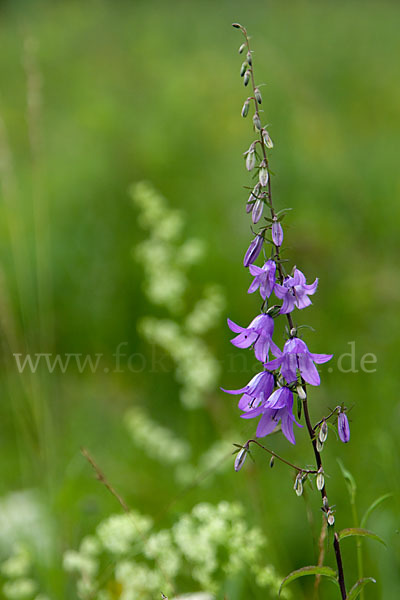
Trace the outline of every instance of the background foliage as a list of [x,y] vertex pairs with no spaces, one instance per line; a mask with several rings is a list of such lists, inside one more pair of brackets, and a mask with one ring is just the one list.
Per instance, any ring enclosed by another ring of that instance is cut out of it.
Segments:
[[[218,441],[242,442],[251,435],[255,424],[239,422],[236,405],[217,386],[242,387],[254,370],[251,362],[233,363],[224,313],[203,339],[220,363],[220,378],[199,409],[188,410],[180,401],[174,360],[138,334],[137,324],[146,316],[166,318],[166,309],[150,302],[143,287],[144,269],[131,252],[146,237],[128,191],[132,183],[148,179],[185,217],[184,237],[205,240],[208,254],[191,269],[185,299],[189,311],[209,283],[221,285],[230,318],[242,324],[250,321],[259,304],[246,294],[248,274],[240,265],[250,235],[243,209],[248,181],[241,156],[251,141],[248,123],[239,118],[244,94],[239,77],[238,37],[230,22],[243,22],[253,36],[258,81],[264,81],[265,112],[275,144],[271,167],[277,208],[294,207],[286,220],[287,257],[296,261],[309,278],[321,277],[313,308],[300,315],[317,331],[304,333],[315,352],[334,352],[333,371],[324,370],[322,387],[312,392],[311,407],[315,421],[338,402],[352,406],[352,442],[344,447],[331,436],[324,452],[330,477],[329,488],[340,528],[352,525],[345,483],[336,460],[338,455],[357,480],[360,513],[379,495],[393,490],[395,496],[372,515],[370,525],[387,541],[387,550],[365,543],[367,574],[376,577],[378,584],[366,590],[366,598],[395,599],[399,588],[399,441],[398,360],[400,281],[398,262],[400,91],[398,73],[400,5],[396,2],[366,1],[219,2],[103,1],[17,1],[0,3],[0,162],[2,185],[0,212],[0,298],[2,330],[0,472],[3,524],[0,534],[3,559],[9,555],[11,542],[29,529],[38,546],[33,568],[41,589],[53,598],[76,598],[74,579],[61,568],[64,550],[78,547],[81,539],[120,507],[95,480],[79,449],[86,445],[131,507],[149,516],[163,515],[159,527],[169,527],[198,502],[241,502],[247,523],[259,526],[269,540],[266,559],[282,574],[316,561],[304,500],[293,493],[290,473],[279,464],[271,471],[263,454],[236,475],[229,457],[224,468],[180,494],[184,484],[143,447],[134,446],[126,422],[127,411],[136,407],[190,445],[192,466]],[[104,354],[99,372],[18,373],[12,352]],[[267,442],[280,454],[312,460],[305,433],[300,431],[295,449],[279,434]],[[114,372],[116,346],[127,341],[124,352],[144,356],[147,368]],[[241,583],[230,587],[229,600],[246,596],[267,597],[242,573]],[[336,359],[355,342],[356,372],[340,372]],[[349,582],[356,577],[354,542],[342,543]],[[359,367],[365,353],[377,355],[376,373],[365,374]],[[308,493],[307,503],[319,528],[317,494]],[[307,598],[313,582],[304,581],[295,589],[297,598]],[[336,590],[327,583],[324,598],[333,598]]]

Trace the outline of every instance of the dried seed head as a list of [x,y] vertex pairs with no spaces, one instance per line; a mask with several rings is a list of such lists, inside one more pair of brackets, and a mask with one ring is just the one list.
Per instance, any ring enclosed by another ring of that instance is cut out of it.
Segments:
[[320,441],[319,436],[316,440],[316,447],[318,452],[322,452],[324,446],[323,442]]
[[250,80],[250,74],[251,74],[250,70],[246,70],[244,74],[244,85],[247,86]]
[[249,110],[249,102],[250,101],[246,100],[243,105],[241,113],[241,116],[245,118],[248,114]]
[[322,467],[321,467],[318,472],[316,479],[316,485],[318,490],[320,491],[323,489],[324,485],[324,475]]
[[298,473],[298,475],[296,477],[294,485],[294,489],[297,495],[297,496],[301,496],[303,492],[303,478],[301,473]]
[[258,113],[255,113],[253,117],[253,123],[256,130],[259,131],[261,130],[261,121],[259,116]]
[[259,105],[260,104],[262,103],[262,97],[260,92],[258,88],[255,88],[254,93],[256,99]]
[[248,452],[248,447],[244,446],[246,447],[241,448],[237,454],[234,465],[234,468],[236,472],[240,470],[242,467],[246,459]]
[[325,420],[324,419],[320,427],[319,434],[319,439],[323,444],[326,440],[328,435],[328,426]]
[[244,49],[245,49],[246,45],[244,42],[239,48],[238,52],[240,53],[238,54],[242,54]]

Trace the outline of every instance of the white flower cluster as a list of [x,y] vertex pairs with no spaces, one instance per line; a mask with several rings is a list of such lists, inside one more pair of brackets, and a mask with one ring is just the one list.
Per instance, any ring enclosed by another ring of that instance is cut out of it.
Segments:
[[27,546],[22,544],[15,544],[12,553],[0,566],[0,572],[5,581],[2,587],[3,596],[8,600],[48,600],[48,598],[42,594],[38,594],[38,583],[32,578],[33,564],[32,556]]
[[145,273],[145,291],[148,297],[153,303],[165,306],[172,315],[179,313],[183,316],[182,324],[170,319],[158,319],[146,317],[139,324],[139,330],[148,342],[159,345],[165,352],[171,356],[176,365],[176,377],[182,388],[180,392],[181,402],[188,408],[195,408],[203,405],[205,396],[216,388],[220,370],[218,362],[201,336],[212,328],[217,323],[224,308],[224,297],[218,285],[208,285],[190,312],[184,314],[184,297],[188,284],[187,269],[204,257],[204,248],[200,240],[190,239],[180,243],[179,238],[184,225],[182,213],[169,209],[166,202],[148,183],[139,183],[131,189],[133,201],[140,211],[139,222],[149,233],[149,238],[135,248],[135,257],[142,263]]
[[269,588],[275,592],[280,581],[271,566],[261,564],[266,540],[258,528],[249,528],[244,519],[244,511],[241,505],[223,502],[216,506],[205,503],[199,504],[188,514],[184,514],[171,528],[156,532],[152,530],[151,519],[135,512],[124,515],[113,515],[98,525],[95,535],[84,538],[78,551],[67,551],[64,556],[64,568],[79,575],[77,587],[79,597],[84,600],[95,597],[99,600],[111,600],[116,596],[122,600],[152,600],[163,592],[171,598],[176,594],[175,588],[180,577],[191,578],[193,587],[201,587],[199,592],[175,598],[212,600],[214,596],[220,594],[226,580],[239,574],[246,578],[246,572],[257,581],[258,585]]
[[127,411],[124,417],[124,421],[134,443],[145,450],[150,457],[159,461],[164,464],[173,465],[185,462],[189,459],[191,451],[188,442],[177,438],[172,431],[160,425],[149,418],[141,408],[136,407]]

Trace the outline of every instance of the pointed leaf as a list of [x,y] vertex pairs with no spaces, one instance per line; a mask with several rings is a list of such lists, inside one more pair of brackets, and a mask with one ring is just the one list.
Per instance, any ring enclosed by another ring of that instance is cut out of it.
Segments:
[[337,577],[336,573],[332,568],[325,566],[306,566],[290,573],[282,582],[279,591],[279,595],[286,585],[299,578],[308,575],[321,575],[329,577],[333,581],[337,584]]
[[339,537],[339,541],[347,537],[356,536],[368,537],[377,541],[381,543],[386,546],[386,544],[382,538],[376,534],[366,529],[360,528],[347,528],[342,530],[338,533]]
[[384,501],[389,498],[393,496],[392,492],[381,496],[372,503],[366,511],[364,515],[361,520],[360,524],[362,528],[365,527],[367,521],[371,513]]
[[376,580],[371,577],[366,577],[368,578],[363,578],[357,581],[355,585],[351,588],[350,592],[346,595],[346,600],[355,600],[358,596],[366,584],[370,582],[375,583],[376,583]]

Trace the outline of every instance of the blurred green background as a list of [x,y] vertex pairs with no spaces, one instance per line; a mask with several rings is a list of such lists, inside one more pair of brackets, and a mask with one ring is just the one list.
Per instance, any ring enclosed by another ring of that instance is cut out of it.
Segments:
[[[237,475],[229,465],[207,485],[199,484],[183,494],[166,469],[133,446],[122,419],[132,405],[142,406],[150,417],[190,442],[194,456],[204,454],[208,447],[232,430],[239,432],[238,444],[253,435],[255,424],[240,422],[235,399],[215,389],[201,409],[189,411],[180,404],[172,365],[165,373],[113,373],[113,354],[120,342],[128,342],[128,353],[143,353],[148,359],[154,350],[137,334],[137,321],[145,315],[165,316],[143,294],[143,267],[132,259],[132,247],[145,238],[127,190],[133,182],[148,180],[187,216],[186,234],[207,241],[207,259],[191,271],[188,302],[195,302],[199,288],[212,281],[221,284],[227,300],[226,314],[244,326],[259,310],[258,298],[246,294],[250,279],[241,261],[251,235],[244,209],[249,181],[241,156],[252,140],[250,123],[239,116],[245,93],[238,75],[240,34],[230,26],[234,20],[245,24],[252,36],[257,80],[263,83],[265,118],[275,145],[271,158],[275,206],[294,208],[285,219],[287,258],[320,284],[313,308],[298,314],[298,321],[314,327],[303,336],[314,352],[335,353],[331,372],[324,366],[322,387],[312,391],[311,410],[315,422],[338,402],[351,406],[351,443],[343,446],[331,435],[324,453],[331,502],[336,505],[338,528],[352,525],[347,489],[336,460],[339,456],[356,479],[360,514],[379,494],[395,493],[371,518],[368,525],[386,540],[387,548],[365,541],[365,573],[378,579],[365,598],[397,599],[400,586],[399,493],[399,396],[400,274],[399,267],[400,189],[399,150],[400,124],[399,34],[400,4],[394,1],[257,1],[250,4],[236,1],[21,1],[0,2],[0,125],[1,213],[0,314],[2,341],[0,424],[0,496],[20,490],[37,490],[51,525],[52,551],[36,568],[42,588],[51,598],[76,598],[73,578],[62,571],[62,555],[111,512],[119,512],[115,501],[95,479],[79,448],[86,445],[129,505],[154,517],[171,504],[160,525],[166,526],[198,502],[241,501],[246,509],[248,523],[259,526],[269,539],[268,559],[282,575],[317,560],[304,500],[294,496],[291,475],[281,464],[268,470],[268,458],[260,453]],[[104,354],[111,371],[18,374],[14,352]],[[220,386],[242,388],[255,371],[223,372],[232,353],[224,314],[206,341],[221,363]],[[305,430],[299,431],[294,449],[278,434],[265,443],[294,462],[313,463]],[[355,541],[342,543],[348,584],[356,579]],[[354,343],[357,372],[341,373],[336,359]],[[363,373],[359,364],[366,352],[377,355],[376,373]],[[310,492],[307,500],[319,530],[319,494]],[[313,582],[305,580],[294,589],[296,598],[309,598]],[[323,589],[323,598],[338,597],[329,582]],[[264,591],[251,590],[252,597],[269,597]],[[236,598],[246,598],[247,582]],[[331,549],[325,561],[335,565]]]

